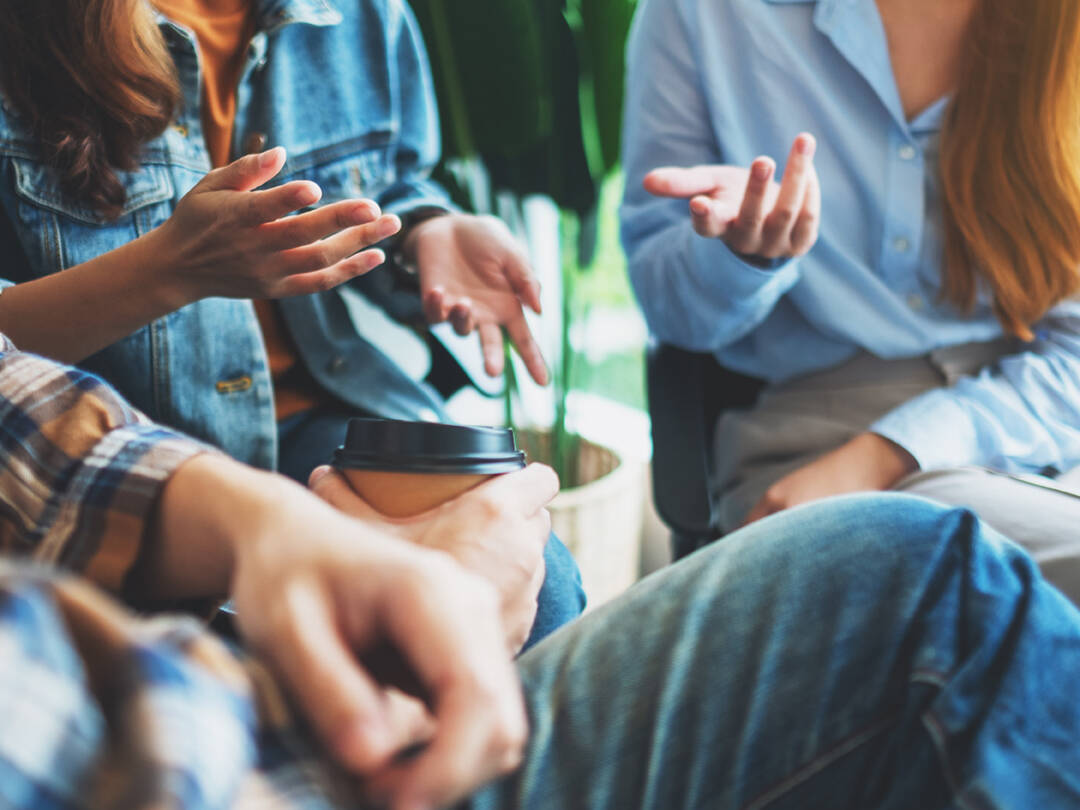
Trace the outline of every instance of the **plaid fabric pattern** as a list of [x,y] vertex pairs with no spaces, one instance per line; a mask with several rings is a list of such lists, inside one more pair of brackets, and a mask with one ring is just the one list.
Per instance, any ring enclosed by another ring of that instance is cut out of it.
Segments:
[[15,350],[11,343],[0,335],[0,551],[2,555],[24,557],[80,573],[112,592],[121,592],[125,575],[135,561],[144,538],[145,526],[164,483],[183,461],[210,448],[150,422],[96,376]]
[[272,679],[254,663],[238,656],[191,618],[137,619],[84,581],[59,579],[46,570],[0,561],[0,762],[0,807],[16,810],[158,810],[163,808],[261,810],[322,810],[363,807],[356,784],[329,763],[294,718]]

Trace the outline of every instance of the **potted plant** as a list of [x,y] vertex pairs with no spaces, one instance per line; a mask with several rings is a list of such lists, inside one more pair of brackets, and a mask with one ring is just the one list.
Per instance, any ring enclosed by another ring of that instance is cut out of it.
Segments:
[[[554,529],[577,557],[591,604],[599,604],[631,584],[637,577],[645,481],[642,465],[627,463],[618,452],[579,435],[574,430],[568,403],[580,357],[571,341],[572,327],[586,315],[586,306],[575,294],[580,276],[592,265],[597,235],[596,210],[600,182],[617,166],[623,85],[623,52],[634,0],[412,0],[429,48],[444,134],[444,157],[440,177],[465,209],[491,213],[495,194],[510,195],[519,215],[521,199],[534,193],[548,196],[562,210],[561,224],[551,236],[563,245],[561,311],[558,346],[552,369],[553,420],[549,426],[518,429],[519,440],[529,456],[555,467],[564,488],[551,507]],[[519,390],[512,360],[508,356],[505,395],[507,423],[517,424]]]

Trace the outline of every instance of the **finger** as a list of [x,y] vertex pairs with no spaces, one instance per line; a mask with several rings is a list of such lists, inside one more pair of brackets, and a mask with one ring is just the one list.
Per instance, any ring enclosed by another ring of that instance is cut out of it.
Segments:
[[322,196],[321,188],[315,183],[308,181],[296,181],[262,191],[251,191],[237,197],[237,201],[245,207],[241,221],[246,224],[256,225],[275,221],[299,209],[314,205]]
[[466,493],[462,498],[475,499],[490,498],[496,503],[504,504],[524,515],[532,515],[543,510],[559,492],[559,480],[554,470],[543,464],[533,463],[523,470],[502,475],[485,482]]
[[387,630],[431,693],[437,731],[427,748],[414,759],[388,767],[373,777],[369,784],[375,793],[395,797],[395,807],[432,807],[448,805],[474,787],[519,763],[527,731],[520,686],[507,653],[494,590],[481,580],[471,578],[467,592],[442,593],[436,581],[422,582],[415,580],[403,587],[408,598],[394,599],[387,607]]
[[325,464],[314,469],[309,477],[308,484],[310,490],[320,498],[341,511],[352,516],[372,520],[381,520],[381,515],[363,500],[349,484],[341,472]]
[[706,238],[722,238],[728,230],[731,216],[725,216],[724,206],[706,196],[698,196],[690,200],[689,207],[692,225],[696,233]]
[[296,586],[275,595],[276,609],[287,611],[273,646],[264,650],[272,666],[283,678],[304,709],[304,714],[332,754],[345,766],[360,772],[370,772],[383,766],[395,752],[396,735],[387,715],[379,687],[359,665],[340,634],[329,596],[314,587]]
[[685,167],[662,167],[649,172],[642,181],[646,191],[657,196],[680,198],[688,198],[698,195],[707,195],[717,190],[720,186],[720,179],[713,167],[707,166]]
[[285,298],[328,291],[368,272],[385,263],[385,255],[380,249],[368,249],[340,261],[329,267],[320,270],[291,274],[273,287],[271,298]]
[[817,240],[819,229],[821,213],[821,195],[820,184],[816,170],[811,165],[811,173],[804,206],[792,230],[791,237],[791,248],[793,255],[803,255],[811,249]]
[[537,314],[541,314],[540,284],[536,279],[528,262],[522,255],[515,251],[508,254],[504,263],[504,273],[511,287],[520,300]]
[[502,330],[498,325],[487,323],[479,325],[478,332],[486,372],[489,376],[496,377],[504,371],[505,356]]
[[[282,275],[314,272],[332,266],[377,243],[400,227],[400,222],[395,215],[387,215],[374,222],[349,228],[325,239],[285,250],[280,252]],[[381,251],[371,251],[382,256]]]
[[450,309],[445,290],[441,287],[435,287],[422,294],[422,306],[427,322],[431,324],[441,323],[448,319]]
[[223,190],[246,191],[256,188],[273,178],[283,168],[286,158],[285,148],[276,147],[263,152],[244,156],[223,167],[211,171],[198,183],[199,187],[206,191]]
[[382,215],[378,205],[372,200],[347,200],[331,204],[294,216],[268,222],[262,229],[265,244],[274,249],[282,250],[313,243],[348,229],[362,225],[373,225],[376,232],[372,236],[384,233],[388,236],[400,230],[400,219],[395,215]]
[[730,225],[728,237],[733,248],[739,252],[750,253],[756,252],[760,242],[761,230],[766,215],[765,204],[770,184],[775,172],[775,163],[768,157],[758,157],[751,165],[747,184],[739,212],[734,222]]
[[533,379],[540,385],[546,385],[548,381],[547,367],[540,349],[531,332],[523,314],[511,318],[505,325],[511,341]]
[[762,230],[762,255],[774,257],[790,253],[790,238],[792,229],[805,201],[816,143],[811,135],[804,133],[796,137],[789,155],[776,204],[768,216]]
[[457,301],[451,309],[449,319],[456,333],[460,336],[466,336],[472,333],[476,326],[476,322],[472,312],[472,302],[468,298]]

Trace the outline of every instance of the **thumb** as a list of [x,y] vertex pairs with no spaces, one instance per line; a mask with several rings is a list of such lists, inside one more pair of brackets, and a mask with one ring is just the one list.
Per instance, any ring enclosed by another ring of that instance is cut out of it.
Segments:
[[284,166],[286,155],[285,148],[276,147],[263,152],[244,156],[223,167],[209,172],[199,185],[206,191],[230,190],[235,191],[249,191],[262,185],[275,176]]
[[342,474],[334,468],[324,465],[313,470],[309,478],[308,484],[311,491],[330,505],[353,517],[385,524],[387,519],[365,502],[349,484]]

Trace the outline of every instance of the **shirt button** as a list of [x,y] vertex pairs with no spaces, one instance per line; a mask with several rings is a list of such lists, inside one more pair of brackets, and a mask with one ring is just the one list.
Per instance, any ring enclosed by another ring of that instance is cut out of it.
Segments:
[[898,148],[898,156],[905,161],[911,161],[916,157],[917,153],[915,147],[909,144],[904,144]]
[[246,154],[258,153],[265,149],[268,141],[266,133],[255,132],[248,135],[244,142],[243,147]]
[[893,247],[896,252],[901,253],[907,253],[911,248],[911,241],[905,237],[898,237],[893,242]]
[[347,364],[345,357],[338,354],[329,360],[326,366],[327,371],[332,374],[339,374],[344,370]]
[[906,302],[909,308],[915,311],[921,311],[924,307],[925,303],[923,297],[917,294],[911,294],[906,297]]
[[176,123],[171,127],[182,137],[187,137],[189,133],[187,127],[180,123]]

